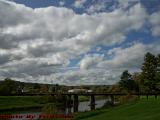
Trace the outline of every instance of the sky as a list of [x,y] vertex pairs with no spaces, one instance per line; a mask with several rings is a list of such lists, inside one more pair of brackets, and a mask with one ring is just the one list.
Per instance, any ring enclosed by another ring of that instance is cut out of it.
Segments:
[[109,85],[117,83],[120,80],[120,76],[125,69],[132,73],[141,71],[141,66],[143,62],[144,56],[147,52],[157,55],[160,51],[160,0],[0,0],[0,81],[7,77],[20,81],[26,82],[47,83],[65,85]]

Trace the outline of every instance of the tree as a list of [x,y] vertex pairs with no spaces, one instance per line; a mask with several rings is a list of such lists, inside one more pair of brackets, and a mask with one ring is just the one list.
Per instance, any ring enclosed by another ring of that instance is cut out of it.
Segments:
[[142,81],[144,85],[145,86],[147,91],[153,91],[155,90],[156,80],[155,80],[157,65],[157,61],[156,57],[152,54],[148,52],[148,54],[147,52],[144,58],[144,62],[142,66],[142,80],[144,81]]
[[[160,54],[158,54],[157,57],[157,68],[156,72],[159,76],[160,72]],[[160,79],[160,78],[159,77],[159,79]]]
[[131,91],[135,89],[135,83],[133,79],[132,80],[132,75],[127,71],[129,70],[126,70],[122,73],[120,83],[119,81],[120,86],[128,90],[129,91]]
[[11,95],[12,93],[16,93],[17,87],[16,82],[10,79],[11,78],[7,78],[1,83],[0,90],[0,94],[3,95]]
[[132,76],[132,78],[135,82],[135,91],[138,92],[143,92],[143,87],[141,79],[142,78],[141,75],[142,77],[141,73],[137,72],[135,72]]
[[41,87],[40,90],[42,93],[48,93],[49,87],[47,84],[43,84],[39,87]]
[[158,54],[157,57],[157,66],[155,78],[156,82],[156,87],[155,85],[156,89],[156,90],[160,91],[160,54]]

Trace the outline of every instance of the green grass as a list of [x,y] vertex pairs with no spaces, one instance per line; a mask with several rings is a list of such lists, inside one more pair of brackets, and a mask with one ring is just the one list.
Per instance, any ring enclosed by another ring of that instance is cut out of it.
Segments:
[[[90,96],[79,96],[79,101],[81,102],[85,101],[89,101],[90,100]],[[96,101],[97,100],[101,100],[106,99],[106,96],[95,96]]]
[[126,104],[111,108],[107,109],[96,110],[91,112],[80,113],[75,116],[75,120],[160,120],[160,96],[157,100],[153,97],[149,97],[148,101],[146,98],[147,97],[143,97],[138,101]]
[[16,110],[28,109],[33,108],[31,109],[38,108],[39,108],[43,106],[44,104],[43,100],[42,102],[43,98],[40,96],[0,96],[0,111]]
[[79,96],[79,101],[81,102],[85,101],[89,101],[89,97],[85,96]]

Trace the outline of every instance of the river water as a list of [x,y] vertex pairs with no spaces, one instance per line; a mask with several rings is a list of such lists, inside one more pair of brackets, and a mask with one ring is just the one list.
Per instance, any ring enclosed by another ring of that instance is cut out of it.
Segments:
[[[80,102],[78,107],[78,111],[81,112],[90,111],[91,110],[89,105],[90,103],[90,101],[83,101],[85,102]],[[104,99],[105,100],[96,100],[95,105],[96,103],[95,107],[96,109],[99,108],[103,107],[103,105],[108,101]],[[65,112],[67,113],[65,114],[69,113],[68,109],[67,107]],[[73,106],[71,109],[71,112],[73,112]]]
[[[21,119],[17,118],[10,119],[13,120],[30,120],[28,119],[32,117],[34,119],[32,120],[37,120],[40,114],[41,116],[42,112],[39,110],[36,111],[23,111],[25,112],[19,111],[15,113],[17,114],[12,114],[13,116],[18,115],[18,116],[22,116],[22,117]],[[83,102],[79,102],[78,111],[81,112],[89,111],[91,110],[89,105],[90,103],[90,101],[85,101]],[[96,103],[95,107],[96,109],[99,108],[103,107],[104,105],[107,101],[107,99],[102,99],[104,100],[96,100],[95,104]],[[65,110],[61,110],[61,109],[58,110],[58,114],[66,114],[66,115],[71,112],[72,114],[73,112],[73,107],[71,107],[70,111],[69,108],[65,108]]]

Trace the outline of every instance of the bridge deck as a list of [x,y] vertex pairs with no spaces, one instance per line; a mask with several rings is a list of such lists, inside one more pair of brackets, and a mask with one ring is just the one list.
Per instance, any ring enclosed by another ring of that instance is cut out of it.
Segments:
[[[129,95],[127,93],[24,93],[20,94],[14,94],[13,96],[19,95],[20,96],[34,96],[38,95],[40,96],[49,95],[53,95],[51,96],[56,95],[76,95],[81,96],[79,95],[85,96],[89,96],[93,95],[98,96],[120,96]],[[131,93],[130,95],[141,95],[139,96],[148,95],[160,95],[160,93]]]

